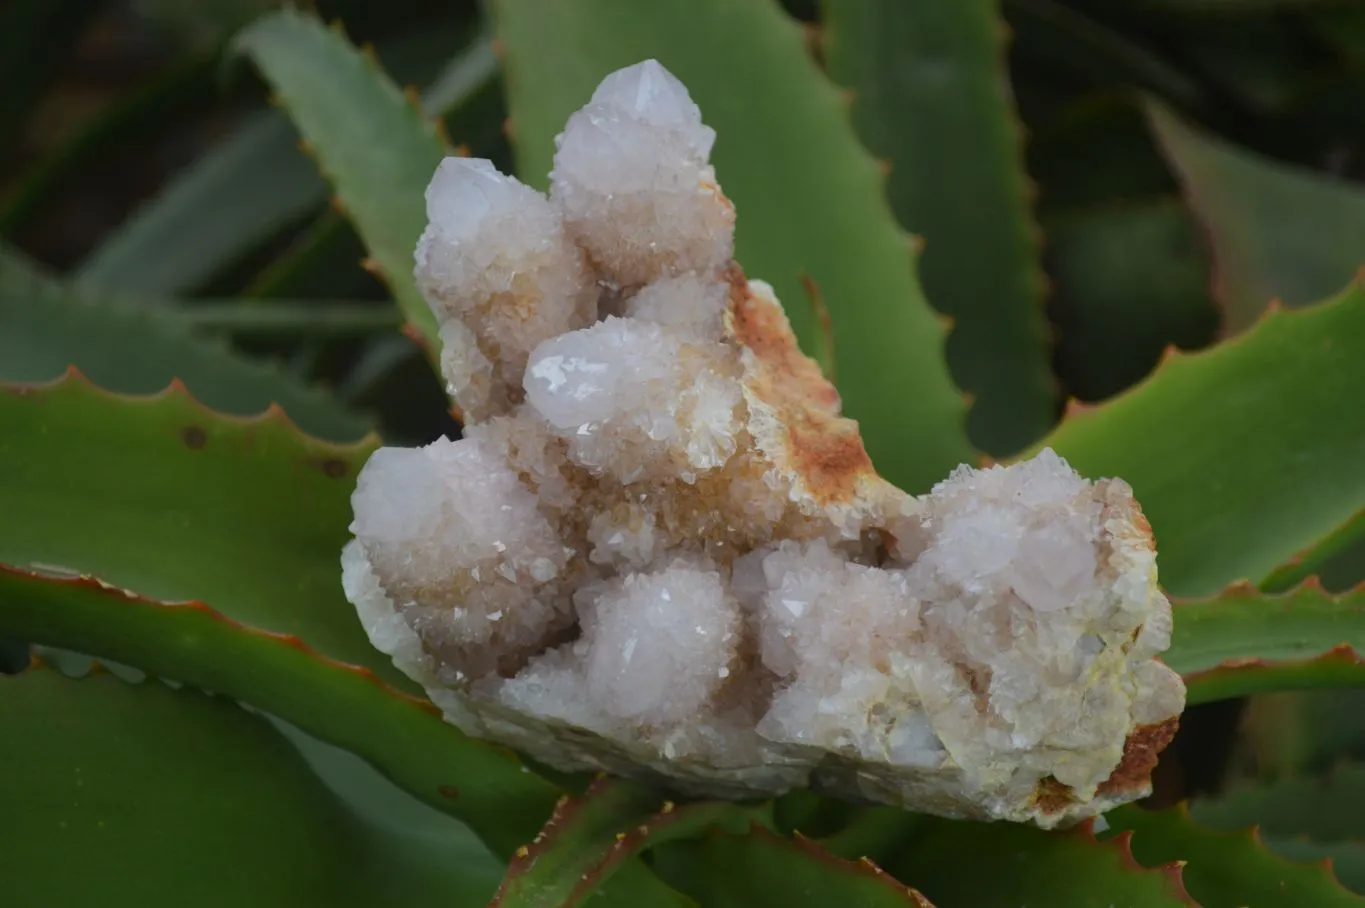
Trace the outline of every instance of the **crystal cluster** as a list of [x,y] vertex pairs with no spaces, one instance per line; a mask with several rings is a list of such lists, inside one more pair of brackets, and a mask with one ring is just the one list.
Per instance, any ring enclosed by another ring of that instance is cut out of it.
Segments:
[[1155,658],[1170,643],[1171,607],[1158,589],[1151,531],[1123,481],[1086,482],[1050,451],[1008,467],[960,468],[921,499],[906,494],[878,477],[835,391],[799,349],[769,285],[745,278],[732,259],[734,212],[707,161],[715,137],[681,83],[652,60],[610,75],[559,136],[548,198],[479,160],[447,159],[427,189],[429,225],[416,250],[416,276],[441,326],[443,372],[467,422],[463,439],[375,452],[357,481],[353,540],[343,552],[344,586],[374,644],[423,685],[453,724],[565,770],[594,769],[653,779],[690,794],[739,797],[778,793],[803,785],[940,814],[1062,825],[1147,793],[1156,756],[1172,735],[1185,698],[1181,680]]

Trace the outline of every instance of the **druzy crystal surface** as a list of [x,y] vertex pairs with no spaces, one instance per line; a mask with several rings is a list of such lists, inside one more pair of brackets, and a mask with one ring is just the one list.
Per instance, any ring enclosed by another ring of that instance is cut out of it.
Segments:
[[878,477],[834,389],[799,349],[769,285],[746,278],[731,257],[735,213],[707,160],[715,137],[680,81],[651,60],[610,75],[559,136],[548,198],[479,160],[447,159],[426,193],[429,225],[416,250],[416,276],[441,326],[443,373],[467,423],[461,440],[376,451],[360,475],[354,497],[354,539],[343,552],[344,586],[370,636],[465,732],[513,746],[552,766],[650,778],[687,793],[727,797],[766,796],[804,785],[938,814],[1062,825],[1148,793],[1150,772],[1185,703],[1182,681],[1156,658],[1170,643],[1171,607],[1158,588],[1152,533],[1122,480],[1086,481],[1050,450],[1010,466],[956,470],[924,497],[912,497]]

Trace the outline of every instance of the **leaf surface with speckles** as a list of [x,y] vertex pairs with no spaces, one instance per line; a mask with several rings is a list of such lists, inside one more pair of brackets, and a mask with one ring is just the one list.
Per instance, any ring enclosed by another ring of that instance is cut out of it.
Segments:
[[151,397],[126,397],[102,391],[74,370],[56,384],[0,386],[0,494],[6,516],[0,522],[0,561],[17,566],[47,566],[98,576],[105,582],[162,600],[205,600],[231,618],[260,629],[297,636],[326,656],[371,668],[394,683],[413,688],[369,642],[340,585],[340,554],[351,518],[350,497],[357,472],[377,443],[373,438],[344,447],[306,437],[277,410],[255,418],[225,417],[201,405],[179,383]]

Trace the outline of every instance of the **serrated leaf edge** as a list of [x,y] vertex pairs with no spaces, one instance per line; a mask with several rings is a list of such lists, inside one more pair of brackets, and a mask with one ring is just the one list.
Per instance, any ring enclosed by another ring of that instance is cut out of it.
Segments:
[[[1181,675],[1188,688],[1210,677],[1250,672],[1285,670],[1337,665],[1361,667],[1362,671],[1359,685],[1365,685],[1365,655],[1348,642],[1344,641],[1330,647],[1315,655],[1299,659],[1267,659],[1260,657],[1243,657],[1224,660],[1217,665]],[[1215,606],[1222,601],[1234,597],[1253,597],[1268,608],[1303,593],[1316,593],[1333,603],[1339,603],[1350,597],[1365,597],[1365,580],[1348,590],[1337,593],[1328,593],[1317,575],[1310,575],[1293,587],[1277,592],[1264,592],[1248,580],[1235,581],[1219,592],[1206,597],[1171,599],[1175,620],[1179,621],[1181,607],[1189,605]]]
[[1365,292],[1365,267],[1361,267],[1341,291],[1310,306],[1288,308],[1273,300],[1252,324],[1234,336],[1199,350],[1184,350],[1173,344],[1168,344],[1163,350],[1156,366],[1141,380],[1118,394],[1099,402],[1088,404],[1073,398],[1067,399],[1063,418],[1043,440],[1006,462],[1016,462],[1027,459],[1051,444],[1054,435],[1074,422],[1089,419],[1112,404],[1141,393],[1152,383],[1159,380],[1168,373],[1220,355],[1228,350],[1253,342],[1260,337],[1262,330],[1273,323],[1321,316],[1323,310],[1351,304],[1354,295]]
[[[1365,906],[1365,897],[1353,892],[1345,887],[1336,876],[1330,857],[1307,861],[1297,861],[1277,854],[1265,844],[1259,824],[1233,829],[1218,829],[1199,822],[1191,814],[1188,801],[1182,801],[1167,810],[1175,812],[1181,820],[1199,832],[1211,838],[1232,839],[1245,839],[1271,862],[1281,866],[1320,872],[1345,895],[1354,897]],[[1126,836],[1130,843],[1136,832],[1125,831],[1118,836]]]
[[276,401],[257,414],[230,414],[211,408],[196,397],[179,377],[173,378],[162,390],[148,394],[130,394],[109,390],[95,383],[77,366],[69,365],[63,374],[49,381],[33,382],[0,381],[0,392],[22,397],[34,394],[55,393],[71,385],[88,389],[113,402],[135,404],[153,404],[161,401],[178,399],[186,402],[209,419],[239,428],[250,428],[266,425],[279,425],[310,448],[321,449],[334,456],[350,458],[369,455],[383,441],[373,429],[354,442],[335,442],[317,437],[302,429]]

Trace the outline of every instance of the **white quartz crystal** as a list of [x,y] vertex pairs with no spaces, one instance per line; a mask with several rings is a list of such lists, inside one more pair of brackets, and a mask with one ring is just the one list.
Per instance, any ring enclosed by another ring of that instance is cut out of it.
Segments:
[[354,496],[354,539],[343,552],[343,584],[374,644],[423,685],[451,723],[566,770],[597,769],[656,780],[688,793],[733,797],[776,794],[801,785],[947,815],[1065,825],[1149,792],[1151,769],[1185,705],[1182,681],[1156,658],[1170,644],[1171,607],[1158,588],[1152,533],[1124,482],[1084,480],[1051,450],[1010,466],[957,470],[924,497],[911,497],[878,477],[833,388],[799,350],[769,285],[747,280],[729,256],[734,213],[706,163],[714,136],[677,79],[651,60],[609,76],[561,135],[551,201],[481,162],[451,159],[437,173],[428,194],[430,225],[417,249],[417,276],[441,324],[442,368],[467,419],[463,438],[413,449],[380,448],[363,469]]
[[452,157],[441,163],[426,192],[428,226],[417,244],[415,277],[442,326],[443,369],[452,393],[467,418],[481,419],[507,410],[521,398],[521,378],[529,351],[543,340],[591,323],[596,318],[596,290],[581,251],[568,239],[561,213],[538,192],[497,171],[489,161]]
[[586,107],[572,115],[558,138],[550,194],[562,212],[567,228],[592,259],[602,279],[628,289],[691,271],[714,275],[729,263],[733,246],[734,209],[719,188],[708,159],[716,134],[701,122],[701,114],[682,84],[652,59],[607,76]]

